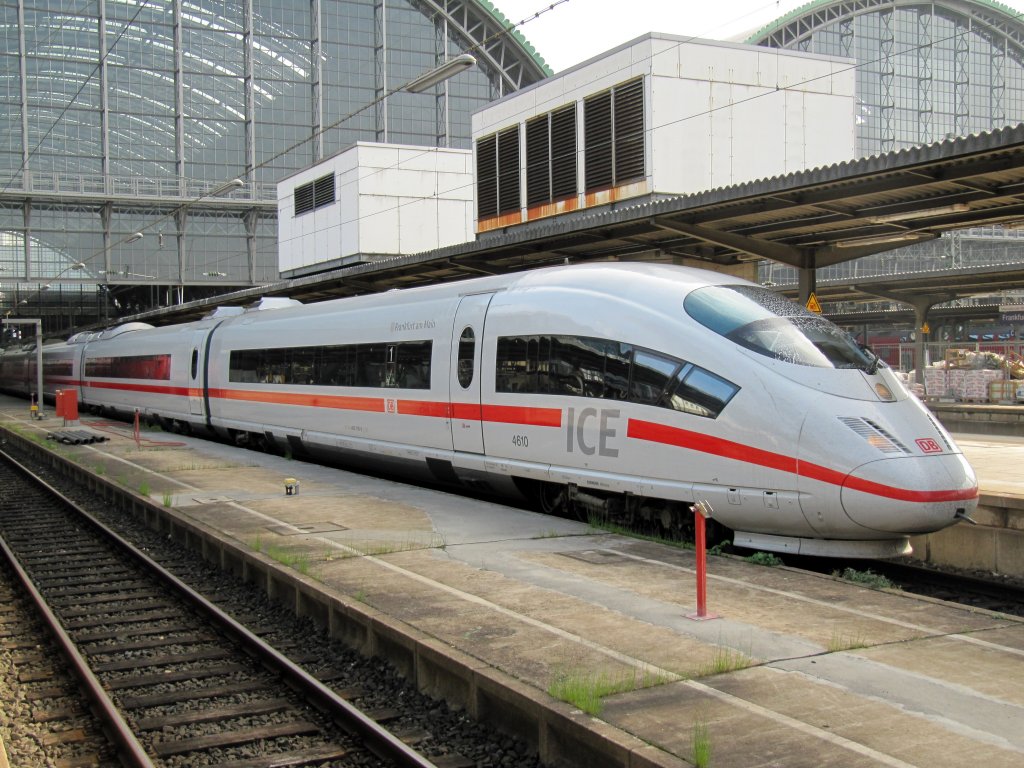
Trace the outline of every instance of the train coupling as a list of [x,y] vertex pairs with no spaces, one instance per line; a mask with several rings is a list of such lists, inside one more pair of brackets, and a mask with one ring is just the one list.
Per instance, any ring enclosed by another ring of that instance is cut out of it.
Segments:
[[957,522],[965,522],[971,525],[978,525],[978,522],[969,516],[969,514],[965,508],[958,508],[954,514],[954,520]]

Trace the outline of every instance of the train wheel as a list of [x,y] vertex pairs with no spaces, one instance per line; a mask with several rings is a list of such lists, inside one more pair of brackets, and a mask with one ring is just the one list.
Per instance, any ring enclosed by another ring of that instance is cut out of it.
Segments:
[[553,483],[539,482],[537,486],[536,494],[538,506],[543,513],[551,515],[556,515],[560,516],[565,514],[567,506],[566,490],[565,486]]

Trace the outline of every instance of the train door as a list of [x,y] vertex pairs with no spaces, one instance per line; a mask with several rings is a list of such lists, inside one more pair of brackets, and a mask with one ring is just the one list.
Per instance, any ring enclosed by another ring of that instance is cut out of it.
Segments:
[[204,348],[206,337],[206,331],[193,331],[190,349],[188,379],[187,383],[191,415],[204,416],[204,383],[202,379]]
[[487,310],[493,293],[463,296],[456,312],[452,337],[449,391],[453,450],[483,454],[484,448],[481,415],[481,386],[483,375],[481,368],[484,323]]

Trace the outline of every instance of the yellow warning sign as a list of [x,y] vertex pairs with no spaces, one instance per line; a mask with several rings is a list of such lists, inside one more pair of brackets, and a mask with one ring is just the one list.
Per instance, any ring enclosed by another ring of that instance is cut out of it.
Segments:
[[921,326],[921,330],[923,334],[927,334],[930,332],[930,328],[929,324],[926,322]]
[[806,308],[810,311],[818,314],[822,314],[822,308],[816,297],[816,293],[812,292],[809,297],[806,304]]

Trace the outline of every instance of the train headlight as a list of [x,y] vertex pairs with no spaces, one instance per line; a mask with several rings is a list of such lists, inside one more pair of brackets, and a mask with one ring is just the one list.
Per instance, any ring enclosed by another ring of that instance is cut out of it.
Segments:
[[889,387],[883,383],[879,382],[874,384],[874,389],[877,395],[881,400],[889,402],[894,401],[895,397]]

